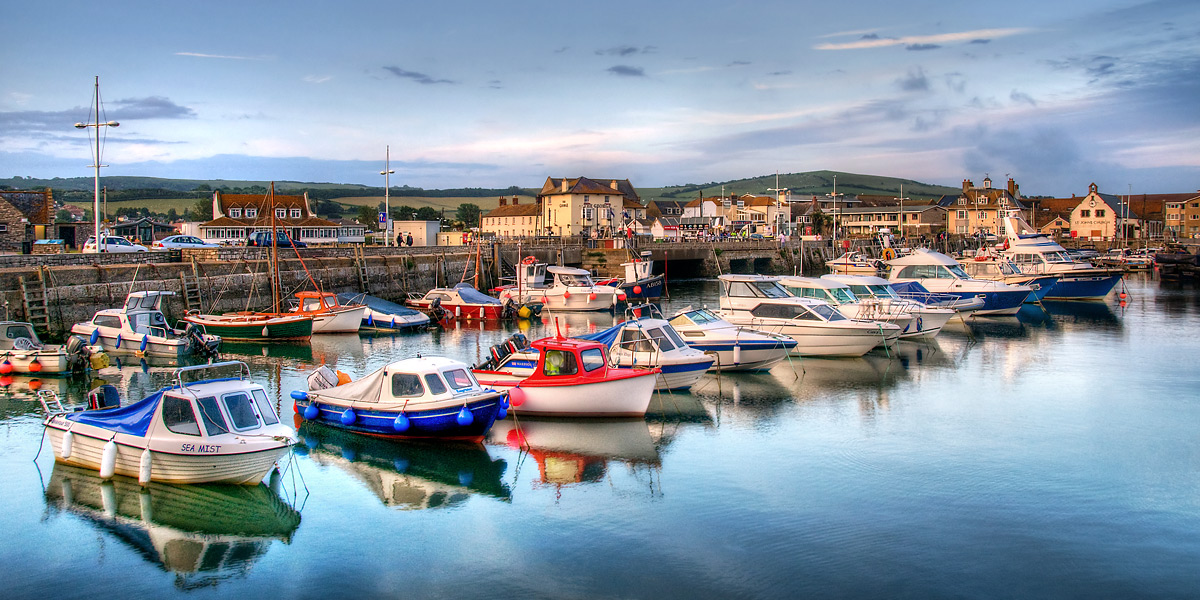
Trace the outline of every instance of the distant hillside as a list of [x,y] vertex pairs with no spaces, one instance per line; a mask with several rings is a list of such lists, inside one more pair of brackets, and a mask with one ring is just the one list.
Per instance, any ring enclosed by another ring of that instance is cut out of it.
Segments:
[[702,196],[717,196],[723,193],[740,195],[748,193],[758,195],[773,195],[772,188],[785,188],[790,191],[793,199],[802,195],[822,195],[833,191],[834,176],[837,175],[837,192],[847,194],[868,194],[898,196],[902,184],[904,195],[909,198],[918,199],[936,198],[946,194],[958,194],[962,190],[958,188],[928,184],[906,179],[830,171],[815,171],[800,173],[778,174],[778,186],[775,174],[745,179],[659,188],[643,188],[638,190],[643,200],[691,200]]

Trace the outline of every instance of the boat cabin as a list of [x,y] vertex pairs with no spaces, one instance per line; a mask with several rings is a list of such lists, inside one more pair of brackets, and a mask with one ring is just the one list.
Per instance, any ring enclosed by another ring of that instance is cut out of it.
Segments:
[[635,258],[632,262],[622,264],[625,270],[625,281],[631,283],[647,279],[653,277],[653,261],[649,258],[651,254],[649,251],[645,251],[640,254],[639,258]]
[[716,326],[731,327],[729,323],[710,310],[705,308],[686,310],[672,317],[669,321],[676,332],[686,338],[691,337],[704,338],[705,334],[702,329]]
[[591,273],[587,270],[575,268],[559,266],[553,266],[546,269],[553,277],[553,287],[592,287],[594,284],[591,278]]
[[543,288],[547,286],[545,284],[547,265],[544,263],[537,262],[534,257],[528,256],[516,266],[516,277],[521,288]]
[[296,310],[300,312],[315,312],[326,311],[341,306],[338,298],[335,294],[326,292],[306,291],[295,293],[297,306]]
[[860,299],[853,293],[849,286],[838,281],[806,277],[785,277],[780,279],[780,284],[793,294],[802,298],[809,298],[824,301],[836,306],[859,303]]
[[366,396],[361,399],[366,401],[391,402],[401,402],[418,399],[431,400],[478,394],[482,391],[482,387],[474,377],[466,364],[451,359],[440,357],[418,357],[393,363],[381,371],[386,383],[380,387],[380,392],[377,398]]
[[42,344],[31,324],[26,322],[6,321],[0,321],[0,330],[3,334],[0,338],[0,350],[30,350],[41,348]]
[[138,291],[129,293],[122,309],[105,309],[97,312],[91,322],[95,326],[106,327],[159,337],[171,337],[173,333],[161,311],[162,297],[175,295],[173,291]]

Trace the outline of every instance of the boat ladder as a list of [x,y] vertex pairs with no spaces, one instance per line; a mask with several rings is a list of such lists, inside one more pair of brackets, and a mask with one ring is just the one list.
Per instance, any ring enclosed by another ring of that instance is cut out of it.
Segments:
[[32,325],[39,334],[49,334],[50,325],[49,314],[42,269],[38,269],[38,276],[36,280],[28,280],[23,276],[18,277],[21,288],[23,304],[27,321]]
[[360,291],[365,294],[370,294],[364,249],[360,246],[355,246],[354,251],[354,259],[360,285]]
[[202,301],[199,280],[196,271],[196,264],[193,259],[192,266],[193,268],[190,276],[185,272],[180,272],[182,294],[187,311],[195,310],[202,311]]

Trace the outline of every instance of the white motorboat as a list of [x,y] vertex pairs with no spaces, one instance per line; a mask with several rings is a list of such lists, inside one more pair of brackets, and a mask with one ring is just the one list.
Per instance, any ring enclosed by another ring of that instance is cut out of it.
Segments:
[[[96,470],[104,480],[116,474],[136,478],[141,482],[258,484],[297,440],[295,430],[280,421],[264,387],[251,381],[247,365],[239,360],[176,369],[173,384],[127,406],[119,406],[118,390],[107,384],[90,392],[87,410],[67,410],[54,393],[39,394],[45,416],[43,422],[58,462]],[[237,376],[186,382],[185,376],[230,367],[236,370]]]
[[835,307],[848,318],[881,321],[892,323],[901,328],[901,337],[913,337],[918,334],[916,316],[898,306],[885,305],[870,298],[858,298],[846,284],[829,279],[793,276],[784,276],[779,279],[779,284],[796,296],[824,301]]
[[953,295],[961,298],[978,297],[984,301],[984,306],[975,313],[981,315],[1015,315],[1033,290],[1028,286],[1009,285],[999,281],[982,280],[970,277],[956,260],[944,254],[927,249],[917,249],[910,254],[889,261],[891,268],[889,279],[892,283],[917,282],[930,292]]
[[312,334],[353,333],[358,331],[366,315],[367,308],[365,305],[341,304],[336,294],[326,292],[304,291],[296,293],[296,305],[290,309],[290,314],[309,316],[313,319]]
[[124,306],[119,309],[106,309],[98,311],[90,321],[74,324],[70,332],[86,341],[90,345],[99,345],[106,352],[112,354],[130,354],[154,356],[178,359],[196,353],[215,355],[222,338],[217,335],[209,334],[194,326],[178,329],[169,326],[161,310],[162,298],[175,295],[168,291],[136,291],[128,294]]
[[832,271],[836,273],[852,273],[875,274],[879,272],[884,266],[883,262],[869,257],[859,252],[847,252],[836,258],[826,262],[826,266]]
[[[694,385],[715,362],[716,357],[688,345],[674,328],[665,319],[646,316],[635,316],[608,329],[592,334],[577,336],[581,339],[599,341],[609,347],[609,360],[611,364],[629,368],[647,366],[659,368],[656,390],[685,390]],[[652,305],[647,305],[636,312],[649,311]]]
[[[930,306],[918,301],[901,297],[889,284],[887,280],[876,276],[866,275],[850,275],[828,274],[822,276],[821,280],[829,280],[842,283],[848,286],[853,294],[860,300],[868,299],[879,304],[880,310],[887,311],[898,310],[907,312],[915,317],[915,326],[912,331],[901,336],[930,338],[935,337],[952,317],[963,312],[954,308]],[[982,307],[982,300],[969,299],[970,306]]]
[[797,344],[796,340],[784,335],[768,333],[734,325],[706,308],[695,309],[688,306],[674,315],[669,322],[689,346],[717,357],[710,370],[717,371],[744,371],[765,370],[784,359]]
[[86,366],[86,357],[91,354],[79,338],[69,337],[65,345],[42,344],[30,322],[0,321],[0,375],[7,375],[11,373],[54,374],[67,373],[75,369]]
[[[498,295],[501,300],[511,300],[518,305],[537,303],[550,310],[579,311],[612,310],[618,302],[625,299],[625,294],[617,287],[593,283],[590,272],[583,269],[560,266],[547,266],[529,257],[517,265],[517,284],[499,288]],[[552,278],[549,285],[543,282],[548,272]]]
[[1017,210],[1009,210],[1002,219],[1004,230],[1004,242],[999,249],[1001,255],[1007,257],[1024,273],[1032,275],[1058,275],[1059,279],[1044,296],[1045,299],[1068,300],[1101,300],[1115,287],[1122,277],[1122,270],[1098,267],[1089,262],[1073,260],[1063,247],[1045,234],[1039,233],[1022,218]]
[[793,338],[798,343],[792,353],[804,356],[861,356],[880,344],[886,344],[898,339],[901,330],[897,325],[883,322],[849,319],[826,302],[794,296],[779,284],[777,276],[727,274],[719,276],[721,287],[721,310],[716,313],[730,323]]

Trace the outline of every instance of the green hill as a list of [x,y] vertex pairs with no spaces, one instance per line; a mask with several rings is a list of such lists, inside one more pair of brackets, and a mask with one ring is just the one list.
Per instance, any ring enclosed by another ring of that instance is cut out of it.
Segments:
[[958,188],[928,184],[906,179],[830,171],[826,170],[800,173],[778,174],[778,186],[775,174],[745,179],[659,188],[639,188],[639,193],[644,201],[655,200],[690,200],[700,197],[718,196],[722,193],[740,195],[748,193],[758,195],[773,195],[772,188],[785,188],[790,191],[793,199],[803,195],[822,195],[833,191],[834,177],[837,176],[837,192],[845,194],[864,194],[898,196],[902,184],[904,196],[914,199],[936,198],[946,194],[957,194],[962,191]]

